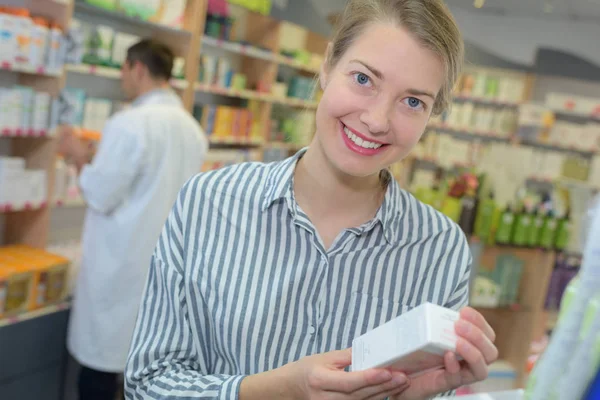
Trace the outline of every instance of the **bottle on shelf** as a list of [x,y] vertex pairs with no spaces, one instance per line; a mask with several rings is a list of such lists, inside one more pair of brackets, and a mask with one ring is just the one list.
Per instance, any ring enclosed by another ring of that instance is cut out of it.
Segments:
[[527,237],[527,247],[538,247],[540,243],[542,227],[544,222],[544,218],[541,207],[539,205],[533,214],[531,223],[529,231]]
[[504,211],[501,216],[496,232],[495,239],[496,243],[504,245],[510,245],[515,221],[515,215],[510,204],[509,204]]
[[570,236],[570,229],[571,225],[570,220],[570,211],[567,211],[564,217],[563,217],[558,220],[554,246],[556,250],[563,250],[567,248],[569,242]]
[[553,248],[555,243],[556,234],[557,226],[557,221],[552,210],[550,210],[546,215],[541,229],[540,240],[539,244],[543,249],[549,250]]
[[520,213],[516,214],[515,220],[512,238],[512,244],[523,247],[529,245],[527,240],[529,236],[532,224],[533,214],[526,208],[528,207],[523,207]]

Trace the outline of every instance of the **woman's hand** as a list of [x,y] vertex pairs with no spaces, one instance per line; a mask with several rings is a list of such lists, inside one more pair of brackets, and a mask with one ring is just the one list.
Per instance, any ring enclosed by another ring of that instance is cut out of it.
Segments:
[[486,379],[488,374],[488,365],[497,360],[498,351],[494,344],[496,336],[494,331],[481,314],[472,308],[468,307],[460,311],[460,318],[455,327],[458,338],[457,345],[457,354],[463,359],[460,363],[454,353],[447,353],[444,358],[445,365],[443,369],[437,370],[412,378],[410,386],[405,392],[394,397],[395,400],[422,400],[456,388]]
[[305,357],[297,362],[289,365],[293,377],[292,382],[293,399],[336,399],[371,400],[382,399],[399,394],[409,386],[408,378],[403,373],[390,371],[385,369],[372,369],[363,371],[349,372],[343,370],[351,364],[352,353],[350,349],[337,351]]
[[298,361],[268,372],[247,377],[242,381],[240,389],[240,400],[249,400],[269,398],[282,398],[298,400],[382,400],[400,394],[409,387],[409,381],[405,374],[384,369],[374,369],[357,372],[345,372],[344,369],[351,364],[351,349],[303,357]]

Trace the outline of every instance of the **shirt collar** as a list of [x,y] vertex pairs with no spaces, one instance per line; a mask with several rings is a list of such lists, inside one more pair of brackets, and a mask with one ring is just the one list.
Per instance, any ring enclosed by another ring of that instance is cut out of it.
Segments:
[[170,100],[171,97],[178,96],[169,88],[157,88],[159,89],[154,89],[143,94],[139,96],[132,102],[132,106],[138,106],[149,102],[151,98],[158,97],[162,97]]
[[[382,226],[385,238],[388,243],[396,243],[399,238],[400,222],[403,212],[407,205],[406,198],[402,195],[402,191],[398,183],[388,171],[384,171],[389,175],[389,182],[383,202],[373,219],[360,227],[351,230],[358,234],[368,231],[374,228],[379,222]],[[303,156],[308,148],[304,148],[291,157],[281,162],[274,164],[266,179],[266,188],[262,206],[262,210],[265,211],[276,201],[282,199],[293,203],[293,176],[298,160]]]

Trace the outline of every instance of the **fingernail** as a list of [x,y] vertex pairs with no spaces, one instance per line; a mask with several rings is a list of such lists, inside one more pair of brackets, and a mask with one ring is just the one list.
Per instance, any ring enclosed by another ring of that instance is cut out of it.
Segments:
[[386,370],[382,370],[377,376],[380,380],[385,381],[389,380],[392,378],[392,374],[388,371]]
[[408,381],[407,377],[404,375],[395,375],[393,378],[393,382],[395,386],[400,386],[405,385]]

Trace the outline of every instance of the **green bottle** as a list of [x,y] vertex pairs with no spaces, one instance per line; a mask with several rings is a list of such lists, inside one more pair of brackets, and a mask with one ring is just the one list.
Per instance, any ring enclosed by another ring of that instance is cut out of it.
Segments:
[[479,205],[475,224],[475,235],[479,237],[483,242],[487,242],[491,234],[494,217],[494,214],[496,210],[496,204],[493,197],[492,193],[489,198],[482,200]]
[[530,247],[537,247],[540,245],[541,233],[542,227],[544,222],[544,218],[540,211],[536,210],[532,217],[532,220],[528,234],[527,241],[527,245]]
[[527,241],[529,233],[532,223],[532,215],[525,209],[515,217],[515,221],[512,239],[512,243],[517,246],[527,246]]
[[512,236],[513,228],[515,220],[515,216],[509,204],[506,209],[502,214],[497,228],[496,235],[496,243],[506,245],[510,243]]
[[554,216],[552,211],[549,211],[547,215],[544,220],[541,230],[540,246],[545,249],[552,249],[555,243],[556,234],[558,222]]
[[556,234],[555,245],[556,250],[563,250],[567,247],[570,237],[570,216],[568,211],[565,216],[558,221]]

